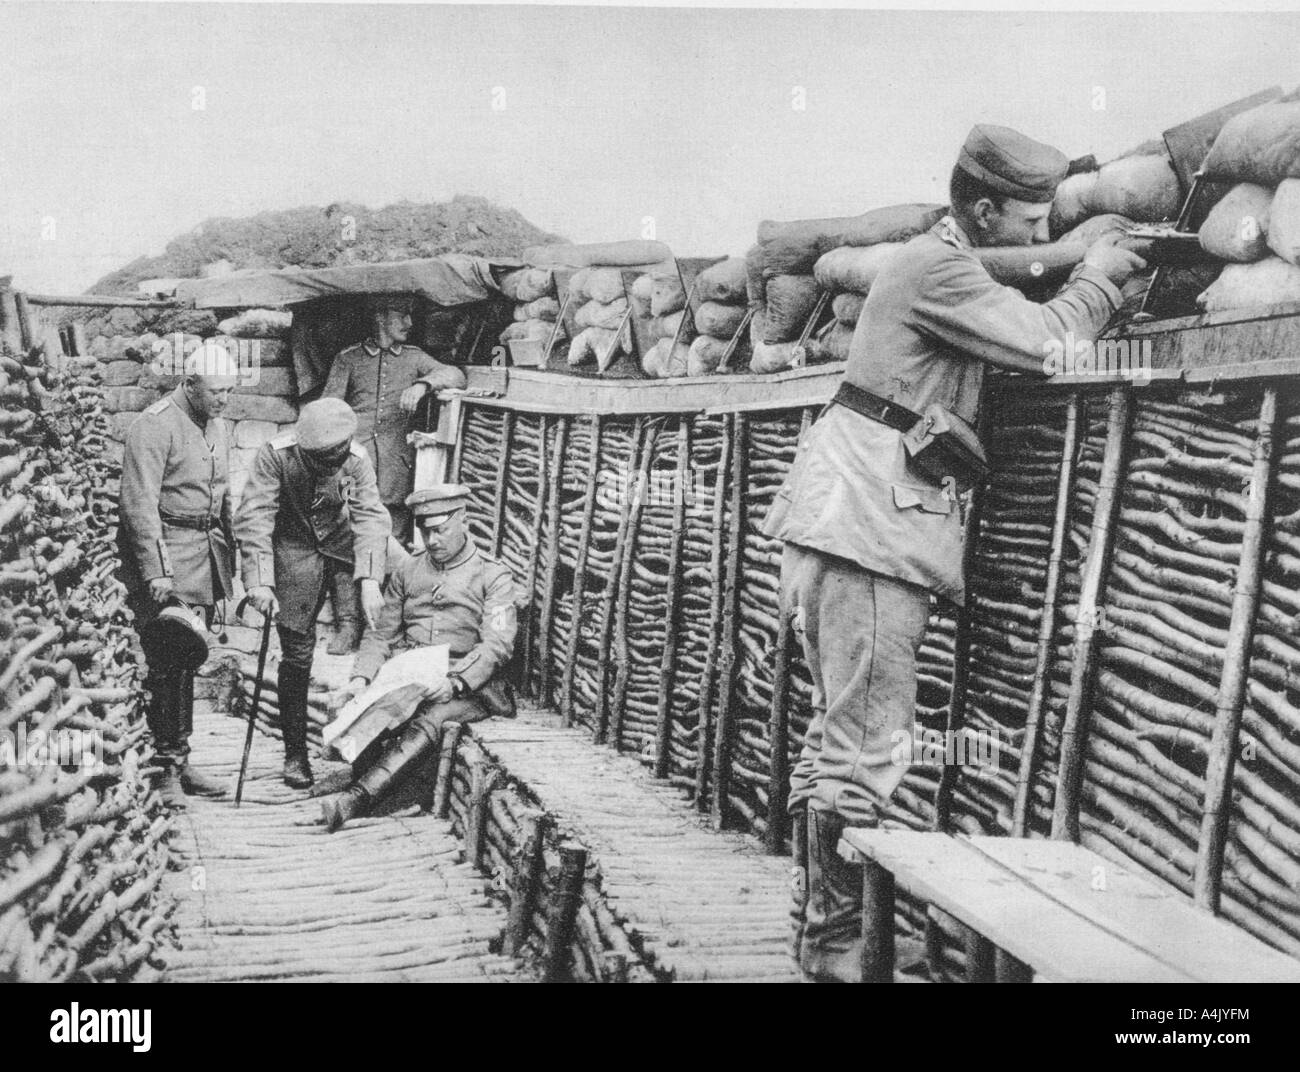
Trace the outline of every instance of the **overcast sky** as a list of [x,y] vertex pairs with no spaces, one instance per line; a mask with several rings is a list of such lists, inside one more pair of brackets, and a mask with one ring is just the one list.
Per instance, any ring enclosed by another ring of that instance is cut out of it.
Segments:
[[890,202],[940,200],[959,144],[974,121],[1007,123],[1076,155],[1094,151],[1103,160],[1185,119],[1271,84],[1300,84],[1300,17],[1294,14],[1218,16],[1167,13],[1152,15],[478,7],[5,3],[0,45],[0,267],[26,289],[74,291],[208,218],[352,199],[376,207],[398,200],[442,200],[457,192],[484,195],[577,242],[641,237],[646,218],[678,255],[744,253],[760,219],[852,214]]

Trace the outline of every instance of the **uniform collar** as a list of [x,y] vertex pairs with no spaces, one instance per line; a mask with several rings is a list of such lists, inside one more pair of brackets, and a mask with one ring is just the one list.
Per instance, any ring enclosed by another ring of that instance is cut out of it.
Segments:
[[201,419],[194,409],[182,384],[178,385],[171,394],[171,398],[174,404],[201,430],[206,430],[207,422]]
[[973,250],[973,244],[960,225],[951,214],[943,216],[935,225],[934,231],[941,240],[959,249]]
[[378,343],[371,338],[367,338],[362,344],[363,348],[368,355],[372,357],[378,356],[381,352],[385,351],[395,356],[399,356],[405,345],[397,341],[388,347],[380,347]]
[[477,553],[477,548],[472,538],[467,535],[465,544],[453,559],[443,564],[436,563],[428,554],[427,549],[424,553],[428,564],[433,568],[444,572],[465,563]]

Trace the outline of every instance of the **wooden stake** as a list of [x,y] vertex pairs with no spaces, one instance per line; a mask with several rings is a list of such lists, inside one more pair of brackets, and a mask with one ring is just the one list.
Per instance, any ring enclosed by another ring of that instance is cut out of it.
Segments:
[[457,748],[464,725],[458,722],[444,725],[442,735],[437,777],[435,782],[433,812],[440,819],[447,819],[449,815],[451,788]]
[[547,916],[547,934],[542,963],[543,982],[561,982],[568,976],[575,919],[582,901],[582,888],[585,878],[587,850],[572,843],[560,846],[561,868],[556,887],[551,896]]
[[512,410],[508,409],[503,412],[502,438],[494,491],[494,518],[491,553],[493,557],[499,557],[503,543],[506,508],[507,504],[507,483],[512,435],[516,413]]
[[732,414],[732,479],[730,493],[730,520],[722,621],[722,644],[719,659],[719,711],[714,744],[714,783],[711,810],[712,825],[721,830],[727,822],[727,798],[730,788],[734,714],[736,704],[737,642],[740,615],[738,607],[746,517],[744,493],[747,482],[747,418],[744,412]]
[[863,865],[862,949],[862,982],[877,983],[890,983],[894,982],[895,942],[895,880],[891,873],[874,860],[864,860]]
[[539,417],[537,460],[537,474],[535,506],[530,532],[530,544],[528,549],[526,574],[524,584],[528,602],[528,610],[523,619],[520,641],[522,660],[521,678],[525,687],[531,689],[533,685],[535,623],[539,609],[536,603],[536,589],[542,530],[546,514],[546,506],[548,495],[548,459],[547,444],[548,418],[546,414]]
[[1089,720],[1091,692],[1095,668],[1095,634],[1099,606],[1111,560],[1127,444],[1130,410],[1129,387],[1120,383],[1109,394],[1107,434],[1092,521],[1088,555],[1081,578],[1070,683],[1061,735],[1060,760],[1051,831],[1053,839],[1077,841],[1080,786]]
[[[615,603],[619,590],[633,500],[637,495],[633,493],[624,495],[620,508],[620,518],[609,573],[602,598],[597,649],[600,661],[593,734],[596,743],[606,743],[608,736],[610,710],[608,662],[605,657],[613,641],[613,630],[616,611]],[[641,443],[645,428],[645,416],[637,416],[632,429],[628,460],[629,469],[639,469]]]
[[661,421],[652,420],[645,426],[636,486],[632,491],[627,527],[620,537],[620,555],[617,601],[614,625],[614,644],[613,651],[616,669],[611,712],[611,744],[617,752],[622,749],[622,732],[631,667],[631,659],[627,625],[628,609],[632,592],[631,578],[641,514],[649,484],[649,475]]
[[687,482],[690,478],[691,418],[684,415],[679,418],[675,477],[676,481],[666,594],[666,614],[664,644],[661,662],[657,702],[653,777],[660,779],[667,778],[670,767],[670,746],[672,727],[672,701],[675,690],[679,625],[678,621],[682,566],[682,552],[686,523]]
[[523,839],[510,906],[503,951],[506,956],[518,956],[526,944],[545,867],[544,854],[546,837],[551,827],[551,817],[545,813],[535,811],[523,816],[521,824]]
[[465,819],[465,859],[478,870],[482,870],[490,796],[500,774],[499,768],[490,768],[485,758],[479,756],[472,763],[470,773],[471,778],[470,793]]
[[1068,400],[1056,504],[1039,633],[1034,681],[1027,709],[1013,813],[1011,836],[1024,837],[1028,826],[1030,796],[1036,761],[1039,732],[1046,701],[1056,639],[1056,608],[1061,586],[1063,552],[1065,547],[1080,439],[1082,401],[1079,392],[1073,392]]
[[709,638],[705,669],[700,685],[697,731],[697,758],[694,797],[695,808],[702,811],[706,809],[710,748],[710,732],[714,694],[714,679],[716,671],[723,604],[723,549],[727,480],[730,465],[731,423],[724,418],[721,448],[715,482],[712,522],[711,573],[713,583],[708,634]]
[[555,587],[559,561],[561,516],[561,495],[563,484],[564,461],[571,418],[560,416],[556,431],[554,454],[552,467],[553,475],[549,489],[547,520],[546,570],[543,579],[542,601],[539,628],[539,695],[544,706],[550,707],[552,699],[551,678],[552,632],[555,604]]
[[584,492],[584,504],[574,571],[573,606],[571,628],[566,648],[561,690],[561,713],[564,726],[571,726],[574,720],[573,689],[579,642],[583,624],[583,599],[585,594],[587,565],[596,500],[596,494],[600,465],[602,423],[600,415],[592,415],[590,419],[590,446],[586,484]]
[[1217,695],[1215,720],[1206,773],[1205,800],[1194,877],[1194,897],[1196,905],[1218,914],[1231,806],[1231,791],[1261,586],[1269,496],[1275,465],[1274,439],[1277,420],[1277,387],[1271,384],[1264,386],[1245,512],[1245,526],[1239,557],[1228,636]]

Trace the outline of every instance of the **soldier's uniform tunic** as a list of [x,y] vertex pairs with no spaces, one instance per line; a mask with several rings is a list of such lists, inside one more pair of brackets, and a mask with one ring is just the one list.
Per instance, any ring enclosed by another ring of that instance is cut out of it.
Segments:
[[269,440],[258,450],[244,491],[236,526],[241,552],[244,587],[273,586],[280,606],[277,624],[284,664],[310,669],[316,636],[316,623],[334,573],[344,571],[355,580],[384,579],[389,518],[378,498],[373,467],[356,442],[339,472],[319,478],[304,463],[293,431]]
[[404,542],[410,537],[410,515],[403,501],[412,489],[415,449],[406,441],[411,419],[400,407],[401,394],[417,382],[427,383],[432,391],[466,386],[466,376],[460,368],[440,362],[417,347],[403,344],[381,347],[370,339],[341,351],[334,360],[321,397],[339,397],[351,406],[359,418],[356,441],[365,446],[376,469],[380,499],[393,519],[393,534]]
[[[893,762],[891,754],[905,740],[909,757],[916,687],[915,657],[927,623],[929,592],[963,603],[962,524],[958,503],[911,464],[897,430],[833,403],[810,429],[763,525],[765,534],[786,541],[782,567],[783,608],[800,632],[814,683],[814,715],[791,784],[790,808],[812,807],[838,813],[850,822],[871,822],[907,772],[907,762]],[[1121,301],[1119,292],[1101,270],[1081,264],[1060,296],[1041,306],[993,280],[972,251],[970,240],[950,216],[910,241],[890,260],[871,289],[850,346],[845,381],[918,412],[935,401],[975,425],[986,364],[1041,375],[1049,344],[1072,332],[1077,339],[1094,339]]]
[[[182,386],[147,408],[129,427],[125,440],[120,487],[118,546],[121,556],[120,576],[139,625],[153,618],[161,608],[149,596],[148,581],[170,576],[176,597],[189,606],[202,608],[209,619],[214,604],[232,594],[233,558],[227,441],[224,422],[218,419],[202,422],[191,405]],[[193,675],[170,667],[150,666],[148,685],[152,695],[147,717],[160,760],[184,763],[192,727]]]

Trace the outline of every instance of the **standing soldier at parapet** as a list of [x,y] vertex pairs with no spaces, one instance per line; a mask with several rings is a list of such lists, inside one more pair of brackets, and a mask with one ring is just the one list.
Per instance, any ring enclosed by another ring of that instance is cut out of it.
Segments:
[[973,248],[1047,242],[1047,219],[1056,187],[1068,170],[1065,155],[1005,127],[975,126],[965,142],[950,180],[951,214],[892,256],[871,290],[852,340],[845,375],[832,403],[810,430],[764,524],[765,533],[783,540],[782,611],[794,617],[814,683],[814,714],[790,785],[797,870],[806,869],[806,897],[796,910],[795,948],[804,974],[816,980],[860,979],[861,867],[846,863],[835,851],[843,827],[874,825],[908,769],[892,755],[911,755],[916,686],[915,657],[926,627],[930,592],[960,603],[964,600],[959,492],[979,473],[984,457],[973,431],[986,366],[1042,375],[1051,346],[1066,338],[1093,340],[1120,304],[1118,285],[1145,263],[1135,254],[1102,241],[1091,247],[1059,295],[1042,305],[991,279]]
[[[380,498],[393,519],[393,535],[406,546],[411,537],[411,516],[404,499],[412,492],[415,451],[407,441],[411,416],[427,393],[449,388],[464,388],[467,376],[460,368],[440,362],[417,347],[405,344],[412,324],[409,299],[391,295],[368,298],[371,333],[366,340],[337,354],[321,396],[344,399],[358,416],[358,439],[370,454],[377,473]],[[354,649],[358,635],[343,638],[341,630],[340,648],[344,639],[351,640],[344,652]]]
[[[387,658],[397,650],[445,643],[450,648],[451,662],[446,681],[426,695],[413,718],[392,738],[380,756],[345,792],[323,804],[324,823],[332,831],[367,808],[432,753],[446,722],[474,722],[492,716],[513,717],[515,703],[501,672],[512,655],[517,625],[517,589],[509,567],[479,550],[469,536],[464,519],[469,491],[465,486],[447,484],[414,492],[408,499],[425,547],[395,568],[387,584],[384,607],[377,626],[367,633],[354,662],[353,677],[341,699],[358,694],[372,681]],[[390,717],[400,719],[407,713],[395,707]]]
[[[147,686],[150,696],[146,717],[163,777],[160,794],[168,805],[184,806],[184,794],[221,795],[223,788],[191,768],[188,762],[194,695],[194,665],[186,665],[182,645],[167,643],[170,634],[198,645],[197,662],[201,662],[207,649],[200,630],[210,624],[214,604],[232,594],[233,558],[227,441],[220,415],[238,378],[238,367],[222,347],[202,346],[188,357],[181,385],[148,408],[129,426],[125,441],[120,488],[118,544],[122,560],[121,573],[148,658]],[[168,608],[188,608],[201,618],[189,638],[183,618]]]
[[236,526],[241,548],[243,581],[251,604],[263,614],[276,614],[281,653],[278,686],[281,726],[285,747],[284,781],[293,788],[307,788],[313,780],[307,754],[307,696],[316,637],[316,620],[334,580],[359,588],[360,607],[372,627],[383,607],[381,586],[390,521],[378,497],[373,468],[361,447],[353,439],[358,420],[345,402],[330,397],[304,405],[294,430],[270,440],[257,452],[242,498]]

